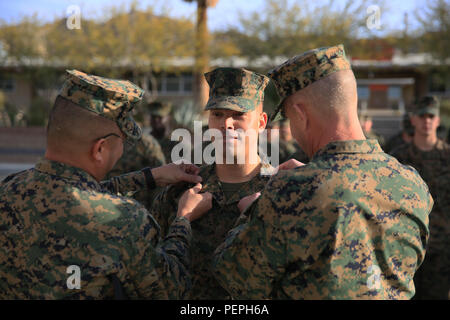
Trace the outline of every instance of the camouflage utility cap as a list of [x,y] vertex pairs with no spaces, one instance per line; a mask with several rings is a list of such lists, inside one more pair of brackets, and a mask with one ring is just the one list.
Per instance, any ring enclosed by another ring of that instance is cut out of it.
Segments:
[[147,106],[151,115],[164,117],[168,115],[171,112],[172,106],[171,104],[167,102],[155,101],[150,103]]
[[324,78],[338,71],[351,69],[350,63],[346,57],[343,44],[335,46],[319,48],[308,51],[289,60],[277,67],[271,70],[268,74],[273,80],[277,88],[278,93],[281,99],[281,102],[271,117],[271,121],[283,117],[279,113],[285,99],[296,92],[319,80]]
[[204,75],[210,87],[209,96],[209,100],[204,110],[217,109],[227,109],[235,111],[246,112],[254,110],[258,105],[264,101],[264,90],[269,82],[269,78],[263,75],[241,68],[218,68]]
[[417,115],[431,114],[437,116],[439,116],[439,102],[436,97],[432,96],[426,96],[419,100],[416,109],[414,113]]
[[110,79],[84,73],[77,70],[67,70],[68,76],[59,95],[85,109],[116,122],[121,131],[130,139],[135,140],[139,139],[142,131],[130,114],[135,104],[141,100],[144,92],[141,88],[126,80]]

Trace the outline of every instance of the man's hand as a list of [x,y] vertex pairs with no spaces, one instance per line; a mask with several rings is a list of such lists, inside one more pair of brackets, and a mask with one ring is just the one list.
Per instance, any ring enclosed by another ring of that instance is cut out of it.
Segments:
[[208,192],[204,193],[198,193],[202,188],[202,184],[198,184],[192,188],[191,188],[184,192],[178,203],[178,209],[177,216],[180,217],[182,216],[186,218],[191,222],[202,216],[205,212],[209,211],[212,207],[212,194]]
[[260,197],[261,193],[262,192],[258,192],[256,193],[245,197],[240,200],[237,206],[241,213],[241,214],[244,213],[247,208],[251,206],[254,201],[255,201]]
[[198,167],[192,164],[177,164],[172,163],[159,167],[151,169],[152,174],[157,186],[162,187],[170,184],[174,184],[183,181],[191,183],[198,183],[202,181],[202,178],[198,174],[200,170]]
[[305,164],[295,159],[290,159],[281,164],[276,168],[279,170],[289,170],[301,166],[305,165]]

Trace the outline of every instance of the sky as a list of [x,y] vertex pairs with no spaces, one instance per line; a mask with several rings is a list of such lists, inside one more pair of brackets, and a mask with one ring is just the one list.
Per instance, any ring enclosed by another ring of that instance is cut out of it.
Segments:
[[[8,23],[17,21],[23,16],[29,16],[37,12],[38,17],[44,21],[51,21],[57,17],[66,16],[66,11],[69,6],[74,5],[78,5],[81,10],[81,18],[85,17],[89,18],[101,16],[101,10],[106,7],[110,6],[113,2],[115,6],[122,5],[128,7],[134,0],[119,0],[115,1],[107,0],[16,0],[12,1],[6,0],[0,0],[0,19]],[[211,30],[221,30],[225,29],[229,26],[236,26],[238,23],[239,13],[245,15],[262,9],[265,2],[264,0],[219,0],[216,6],[208,10],[208,25]],[[408,12],[412,18],[414,9],[424,7],[427,0],[384,0],[388,10],[387,12],[381,12],[381,25],[383,30],[402,29],[404,13]],[[138,7],[145,9],[149,4],[155,8],[157,13],[167,9],[171,16],[182,17],[186,17],[195,21],[195,14],[196,6],[195,2],[189,3],[182,0],[136,0]],[[328,0],[317,0],[311,3],[328,3]],[[343,5],[344,0],[334,0],[338,6]],[[368,0],[368,5],[377,4],[377,0],[372,1]],[[297,2],[302,3],[302,0],[287,0],[290,2]]]

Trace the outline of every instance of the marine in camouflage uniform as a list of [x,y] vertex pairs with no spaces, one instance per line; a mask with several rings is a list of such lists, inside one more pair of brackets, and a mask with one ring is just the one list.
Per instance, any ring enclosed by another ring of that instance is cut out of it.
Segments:
[[[410,299],[414,293],[413,274],[423,260],[428,233],[428,214],[434,202],[426,185],[414,169],[403,165],[382,151],[376,140],[346,140],[330,142],[315,153],[309,163],[295,169],[280,172],[271,179],[258,200],[254,202],[248,210],[249,220],[232,230],[223,244],[217,248],[213,266],[215,275],[219,282],[235,299]],[[275,81],[280,96],[285,99],[313,83],[342,70],[351,70],[342,45],[334,47],[315,49],[293,58],[270,72],[269,76]]]
[[148,104],[147,106],[151,117],[151,121],[152,129],[151,135],[156,138],[164,154],[165,159],[167,163],[172,162],[171,154],[173,147],[179,143],[179,142],[171,140],[167,135],[167,128],[163,121],[169,116],[172,106],[169,102],[154,101],[154,102]]
[[[136,190],[148,188],[150,181],[147,171],[139,171],[117,177],[101,183],[85,170],[60,162],[42,159],[33,168],[7,177],[0,185],[0,212],[2,216],[0,224],[0,299],[98,299],[113,298],[120,288],[122,294],[130,298],[147,298],[158,299],[181,298],[189,288],[190,280],[188,272],[188,251],[191,235],[190,222],[184,217],[174,219],[164,241],[160,242],[159,226],[145,208],[134,200],[120,196]],[[79,112],[92,113],[89,117],[102,117],[107,119],[129,139],[134,140],[139,138],[141,131],[130,115],[133,106],[142,98],[143,90],[127,81],[104,78],[71,70],[53,107],[63,100],[69,108],[80,108]],[[79,266],[81,273],[81,285],[79,289],[69,289],[67,283],[69,276],[66,269],[72,265]],[[59,124],[51,121],[48,130],[58,130]]]
[[[203,187],[202,192],[210,192],[213,196],[213,206],[204,216],[192,223],[193,240],[191,249],[192,255],[192,289],[187,298],[192,299],[226,299],[230,296],[217,282],[212,275],[210,268],[214,250],[225,238],[226,233],[238,222],[245,220],[245,216],[240,217],[240,213],[237,204],[241,198],[262,190],[273,172],[274,168],[262,159],[258,173],[248,181],[240,183],[226,183],[220,180],[216,172],[216,164],[206,165],[201,168],[200,175],[203,179]],[[223,109],[244,112],[252,111],[263,100],[263,92],[268,80],[265,76],[244,69],[220,68],[204,75],[210,86],[210,98],[206,106],[206,110],[218,110]],[[180,195],[190,186],[186,185],[175,185],[169,187],[155,199],[154,214],[164,233],[176,215],[176,204]]]
[[[393,150],[391,154],[403,164],[410,165],[416,169],[427,184],[435,201],[435,205],[430,215],[429,221],[430,237],[424,262],[418,271],[415,277],[415,282],[417,289],[417,293],[414,299],[449,299],[450,289],[450,231],[448,199],[450,196],[450,180],[448,175],[450,168],[450,146],[444,141],[436,137],[436,142],[433,148],[428,151],[424,151],[419,148],[414,141],[407,145],[403,145]],[[414,111],[414,116],[417,117],[429,115],[433,117],[439,117],[439,102],[433,97],[428,96],[420,100]]]
[[402,130],[398,133],[389,139],[388,139],[383,148],[385,152],[390,154],[392,150],[406,144],[410,143],[414,134],[414,129],[411,124],[409,117],[410,116],[406,113],[403,118],[402,126]]

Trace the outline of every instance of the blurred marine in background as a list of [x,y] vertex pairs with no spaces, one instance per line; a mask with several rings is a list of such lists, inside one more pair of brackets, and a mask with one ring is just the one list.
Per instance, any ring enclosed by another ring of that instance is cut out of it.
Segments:
[[167,102],[155,101],[146,105],[150,114],[151,135],[156,138],[163,152],[166,162],[168,163],[172,162],[171,157],[172,148],[179,142],[175,141],[170,141],[170,134],[168,126],[168,118],[172,109],[172,105]]
[[436,129],[440,126],[439,109],[439,101],[433,96],[425,96],[417,104],[411,118],[411,122],[414,129],[414,134],[412,142],[401,146],[393,150],[391,154],[403,164],[410,165],[416,169],[427,184],[433,197],[435,204],[429,218],[430,237],[425,258],[414,279],[417,290],[415,299],[450,299],[450,208],[448,204],[450,195],[450,146],[444,141],[438,138]]

